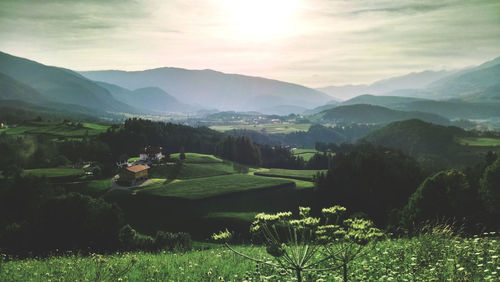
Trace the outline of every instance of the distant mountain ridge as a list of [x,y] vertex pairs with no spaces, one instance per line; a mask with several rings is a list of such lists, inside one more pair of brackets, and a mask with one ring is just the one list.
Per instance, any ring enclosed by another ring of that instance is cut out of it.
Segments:
[[246,111],[285,105],[305,107],[314,107],[325,103],[332,98],[319,91],[296,84],[263,78],[234,74],[228,74],[211,70],[190,70],[178,68],[160,68],[142,71],[133,71],[129,72],[112,70],[106,71],[88,71],[79,73],[90,79],[113,84],[130,89],[134,89],[153,86],[158,87],[185,103],[192,104],[196,103],[209,108],[216,108],[220,110],[231,110]]
[[160,113],[173,112],[185,112],[193,109],[191,106],[181,103],[174,97],[157,87],[148,87],[136,89],[132,91],[118,86],[103,82],[95,82],[100,86],[108,90],[112,94],[114,98],[144,111],[149,112],[155,111]]
[[385,94],[402,89],[424,89],[432,83],[456,72],[457,71],[448,71],[444,70],[438,71],[429,71],[415,72],[400,76],[393,77],[377,81],[371,84],[329,86],[316,89],[338,98],[349,99],[359,95],[368,94],[378,95]]
[[[105,112],[109,111],[116,112],[137,112],[136,109],[117,100],[106,90],[100,87],[92,81],[71,70],[56,67],[48,66],[29,60],[0,52],[0,73],[1,73],[22,84],[31,88],[40,94],[42,100],[55,103],[76,105],[99,111]],[[25,99],[28,102],[33,103],[42,102],[38,99],[34,100],[25,96],[20,93],[15,94],[16,99],[21,100]],[[21,90],[18,86],[16,92]]]
[[444,70],[438,71],[427,71],[412,73],[406,75],[380,80],[368,85],[352,85],[330,86],[317,89],[338,98],[348,99],[365,94],[391,96],[401,96],[419,98],[424,98],[436,100],[459,99],[466,101],[479,102],[500,101],[500,57],[498,57],[475,67],[469,67],[458,70],[448,71]]

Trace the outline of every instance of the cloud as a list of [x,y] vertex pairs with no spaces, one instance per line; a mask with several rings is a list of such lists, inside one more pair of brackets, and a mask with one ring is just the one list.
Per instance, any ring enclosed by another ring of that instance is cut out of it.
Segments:
[[[143,69],[166,66],[204,69],[208,68],[231,73],[240,73],[277,79],[313,86],[324,86],[330,84],[367,83],[390,76],[429,69],[456,68],[476,64],[500,55],[500,1],[464,1],[454,0],[437,1],[425,0],[414,1],[364,0],[353,1],[333,0],[301,0],[290,26],[280,34],[260,38],[239,30],[226,6],[226,0],[181,1],[177,0],[106,0],[75,1],[65,0],[1,0],[0,5],[0,50],[46,63],[79,70],[100,69]],[[260,20],[257,13],[254,20]]]

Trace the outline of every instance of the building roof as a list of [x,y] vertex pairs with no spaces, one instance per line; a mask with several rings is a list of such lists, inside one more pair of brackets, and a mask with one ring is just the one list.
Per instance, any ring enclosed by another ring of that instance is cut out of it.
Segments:
[[146,165],[133,165],[135,166],[127,167],[126,169],[131,172],[135,173],[145,170],[149,169],[150,167]]

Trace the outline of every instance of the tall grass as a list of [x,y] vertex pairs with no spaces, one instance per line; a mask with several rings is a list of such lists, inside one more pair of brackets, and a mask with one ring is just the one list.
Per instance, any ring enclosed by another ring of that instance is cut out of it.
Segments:
[[[57,256],[41,259],[31,259],[6,261],[4,256],[0,262],[0,281],[46,281],[50,280],[65,281],[127,280],[134,281],[235,281],[250,280],[254,281],[285,280],[294,280],[290,272],[276,272],[266,267],[245,259],[223,248],[192,251],[185,253],[147,253],[143,252],[84,257],[79,255]],[[469,238],[435,234],[430,233],[410,238],[384,240],[369,248],[367,255],[353,261],[350,267],[349,280],[372,281],[500,281],[500,244],[498,235],[489,233]],[[335,281],[343,279],[341,270],[322,273],[310,273],[303,279],[309,281]],[[241,246],[235,249],[258,258],[272,259],[266,255],[265,247]]]

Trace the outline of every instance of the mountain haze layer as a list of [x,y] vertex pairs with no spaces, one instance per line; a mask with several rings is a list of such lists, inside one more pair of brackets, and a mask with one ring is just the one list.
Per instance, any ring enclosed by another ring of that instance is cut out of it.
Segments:
[[132,91],[112,84],[101,82],[95,82],[100,86],[108,90],[112,94],[114,98],[127,104],[147,112],[157,112],[161,113],[174,112],[183,112],[191,110],[193,108],[185,104],[181,103],[174,97],[157,87],[150,87],[140,88]]
[[257,77],[253,77],[236,74],[228,74],[211,70],[191,70],[176,68],[159,68],[150,70],[129,72],[112,70],[108,71],[95,71],[81,72],[81,74],[90,79],[118,85],[125,88],[132,89],[147,87],[158,87],[185,103],[192,104],[198,104],[206,108],[216,108],[222,110],[256,110],[283,105],[306,107],[314,107],[325,103],[332,98],[319,91],[295,84]]

